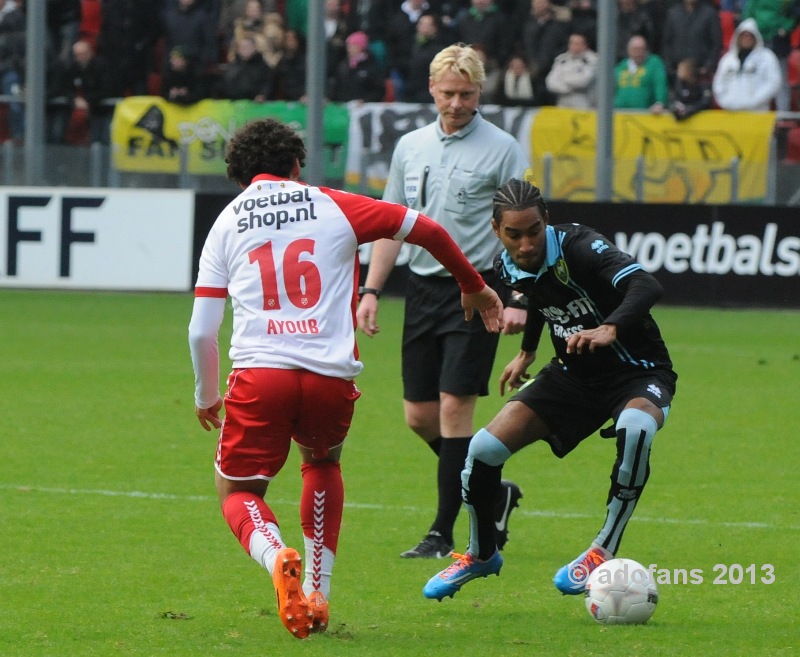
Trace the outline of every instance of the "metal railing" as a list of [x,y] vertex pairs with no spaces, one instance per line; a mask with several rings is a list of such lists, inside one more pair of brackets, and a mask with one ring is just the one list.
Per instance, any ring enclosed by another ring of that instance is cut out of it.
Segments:
[[[7,186],[62,186],[128,188],[175,188],[227,193],[232,191],[231,183],[222,175],[195,175],[190,172],[188,150],[185,144],[179,144],[179,169],[177,173],[140,173],[119,171],[113,164],[113,147],[96,142],[84,146],[55,144],[41,144],[45,165],[45,172],[41,180],[26,180],[25,149],[10,139],[0,144],[0,184]],[[764,205],[800,206],[800,158],[795,150],[787,155],[786,136],[790,127],[800,128],[800,112],[776,112],[776,129],[771,139]],[[738,158],[732,158],[727,168],[730,185],[730,204],[740,203],[740,178],[742,163]],[[552,154],[545,154],[542,160],[542,173],[540,182],[544,196],[554,200],[553,161]],[[641,156],[636,160],[634,186],[636,202],[645,202],[645,159]],[[25,102],[21,97],[0,94],[0,105]],[[374,153],[361,158],[363,164],[376,158]],[[377,157],[389,161],[392,153],[379,153]],[[110,106],[116,105],[119,99],[110,99],[104,102]],[[342,181],[325,181],[337,185]]]

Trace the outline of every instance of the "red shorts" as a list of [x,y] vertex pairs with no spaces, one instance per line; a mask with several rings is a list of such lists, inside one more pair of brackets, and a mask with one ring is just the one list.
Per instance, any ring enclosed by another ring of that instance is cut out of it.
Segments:
[[361,394],[353,381],[325,376],[301,369],[246,368],[233,370],[228,378],[228,387],[224,401],[225,414],[219,440],[215,463],[218,473],[228,479],[273,479],[288,459],[292,439],[313,451],[315,458],[323,459],[331,448],[340,445],[345,439],[351,423],[355,401]]

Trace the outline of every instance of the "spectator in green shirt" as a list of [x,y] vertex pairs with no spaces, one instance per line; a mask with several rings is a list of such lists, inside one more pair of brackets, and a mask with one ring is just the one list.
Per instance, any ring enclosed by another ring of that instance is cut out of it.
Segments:
[[646,39],[638,35],[630,38],[627,47],[628,57],[621,60],[615,68],[615,88],[614,107],[618,109],[646,109],[655,114],[662,114],[668,100],[668,87],[666,67],[660,56],[650,53]]

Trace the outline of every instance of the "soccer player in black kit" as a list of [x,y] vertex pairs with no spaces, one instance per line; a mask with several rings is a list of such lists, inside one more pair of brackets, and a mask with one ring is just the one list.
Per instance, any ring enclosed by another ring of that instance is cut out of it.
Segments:
[[[520,449],[541,439],[547,442],[555,456],[562,458],[612,419],[613,427],[600,431],[603,436],[616,438],[616,459],[612,468],[605,523],[586,551],[558,570],[553,583],[564,594],[582,594],[589,574],[602,562],[613,558],[649,476],[649,457],[653,436],[665,422],[674,396],[677,375],[650,309],[664,292],[658,281],[629,256],[595,230],[579,224],[551,225],[547,206],[537,186],[513,178],[498,189],[493,200],[492,224],[505,249],[496,257],[495,268],[503,282],[527,297],[529,310],[520,352],[500,375],[501,394],[507,385],[518,391],[487,426],[473,436],[462,476],[462,491],[471,524],[468,549],[453,564],[430,579],[423,589],[425,597],[439,600],[452,596],[469,580],[499,573],[503,560],[493,541],[494,497],[505,461]],[[556,356],[532,378],[526,371],[536,358],[536,351],[545,322],[548,326]]]

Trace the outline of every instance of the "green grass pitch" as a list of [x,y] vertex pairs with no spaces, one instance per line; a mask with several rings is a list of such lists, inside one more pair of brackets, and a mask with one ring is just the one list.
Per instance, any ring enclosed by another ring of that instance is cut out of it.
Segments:
[[[191,367],[186,337],[192,301],[189,294],[126,294],[0,290],[0,372],[3,394],[0,470],[0,655],[7,657],[122,657],[258,655],[446,657],[557,656],[790,656],[800,652],[798,562],[800,539],[800,313],[656,307],[655,311],[681,378],[671,417],[654,442],[650,484],[625,535],[620,555],[657,566],[664,577],[696,570],[694,581],[661,583],[659,606],[647,626],[603,628],[588,617],[581,597],[560,596],[550,582],[556,569],[584,549],[601,525],[614,444],[594,436],[561,462],[542,445],[531,446],[510,460],[503,475],[519,482],[526,496],[512,518],[502,575],[468,584],[453,600],[427,601],[420,592],[424,582],[450,561],[402,560],[398,555],[421,538],[433,517],[435,464],[432,454],[403,424],[399,374],[400,300],[381,301],[379,337],[358,339],[366,368],[358,383],[363,392],[343,456],[347,504],[334,576],[330,631],[301,642],[288,635],[277,618],[270,580],[242,551],[218,512],[213,486],[214,435],[203,431],[193,415]],[[299,460],[295,453],[267,493],[288,542],[302,546],[298,518]],[[478,427],[488,421],[502,404],[495,383],[500,370],[519,348],[519,337],[502,337],[491,395],[479,402]],[[457,549],[465,548],[467,527],[463,512],[456,527]],[[221,352],[227,356],[228,314]],[[549,346],[540,351],[540,363],[550,356]]]

